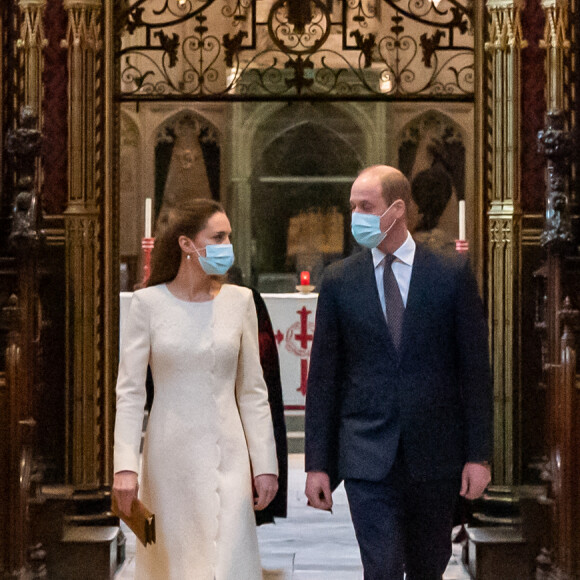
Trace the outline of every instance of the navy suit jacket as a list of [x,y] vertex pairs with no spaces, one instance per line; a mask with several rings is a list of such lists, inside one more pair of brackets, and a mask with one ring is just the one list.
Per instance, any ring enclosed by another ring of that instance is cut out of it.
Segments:
[[371,251],[367,250],[331,265],[325,270],[319,294],[306,400],[306,471],[324,471],[330,475],[333,487],[342,479],[351,478],[377,481],[385,477],[391,468],[400,443],[411,477],[420,481],[457,477],[465,462],[490,460],[492,444],[492,397],[489,367],[487,326],[475,279],[466,258],[460,255],[443,256],[417,243],[404,319],[401,349],[397,352],[391,339],[377,290]]

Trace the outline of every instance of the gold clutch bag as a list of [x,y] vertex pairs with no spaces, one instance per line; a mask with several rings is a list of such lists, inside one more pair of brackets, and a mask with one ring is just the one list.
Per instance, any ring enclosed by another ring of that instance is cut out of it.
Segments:
[[136,536],[142,543],[145,546],[156,541],[155,532],[155,515],[147,509],[143,503],[139,499],[135,498],[132,503],[130,516],[126,515],[119,510],[115,497],[113,495],[112,500],[112,512],[128,525],[128,527],[134,532]]

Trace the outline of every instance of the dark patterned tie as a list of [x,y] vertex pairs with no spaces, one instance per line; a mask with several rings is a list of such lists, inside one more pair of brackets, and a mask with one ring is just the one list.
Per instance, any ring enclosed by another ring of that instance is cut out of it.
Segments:
[[392,265],[396,258],[393,254],[387,254],[384,260],[384,271],[383,280],[387,320],[387,324],[396,349],[399,350],[402,336],[403,320],[405,308],[403,302],[398,284],[392,269]]

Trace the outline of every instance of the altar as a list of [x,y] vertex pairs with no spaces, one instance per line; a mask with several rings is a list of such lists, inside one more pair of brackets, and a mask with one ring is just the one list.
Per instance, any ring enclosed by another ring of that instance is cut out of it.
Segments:
[[278,349],[284,404],[286,410],[304,410],[309,365],[311,348],[315,324],[315,317],[318,294],[312,293],[304,294],[297,292],[284,294],[262,294],[269,312]]
[[[270,316],[278,350],[280,362],[281,379],[285,409],[289,410],[302,411],[304,408],[311,347],[314,331],[318,293],[312,293],[304,294],[296,291],[296,293],[266,293],[262,294]],[[120,341],[122,340],[123,330],[129,310],[132,292],[120,292]]]

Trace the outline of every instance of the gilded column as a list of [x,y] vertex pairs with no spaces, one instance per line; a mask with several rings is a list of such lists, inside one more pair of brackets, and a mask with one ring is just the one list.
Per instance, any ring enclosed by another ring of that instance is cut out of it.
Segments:
[[[43,18],[47,0],[19,0],[18,5],[22,14],[20,36],[17,42],[17,47],[23,53],[24,97],[23,105],[30,107],[37,120],[37,126],[41,131],[43,126],[43,108],[42,104],[43,90],[42,75],[44,68],[43,50],[48,44],[45,34],[43,23]],[[41,162],[39,158],[36,162],[35,187],[37,193],[41,194],[42,173]]]
[[46,5],[46,0],[19,0],[18,5],[22,14],[21,32],[17,45],[24,55],[24,104],[32,108],[34,114],[38,119],[38,126],[42,127],[43,123],[42,112],[42,94],[43,50],[48,44],[44,31],[43,22],[43,16]]
[[493,371],[494,393],[494,447],[493,470],[494,484],[513,485],[518,466],[513,448],[518,448],[514,420],[518,407],[518,401],[514,399],[514,393],[519,393],[520,372],[519,365],[520,335],[519,316],[521,285],[521,219],[520,196],[520,152],[519,148],[521,51],[527,44],[523,38],[520,17],[525,0],[487,0],[487,8],[490,19],[489,38],[485,45],[488,55],[489,94],[488,181],[490,208],[488,214],[488,304],[490,328],[490,343]]
[[546,50],[546,101],[548,110],[567,110],[568,108],[565,98],[566,75],[565,58],[566,54],[570,49],[571,44],[568,38],[568,0],[541,0],[541,4],[545,14],[545,21],[544,36],[540,43],[540,47]]
[[68,203],[65,213],[67,338],[67,474],[69,482],[77,486],[98,487],[102,482],[104,468],[102,367],[103,363],[101,299],[101,271],[102,231],[99,206],[102,202],[102,83],[100,78],[102,59],[101,18],[102,0],[64,0],[63,6],[68,13],[68,25],[67,38],[62,43],[68,50],[69,100],[68,117]]

